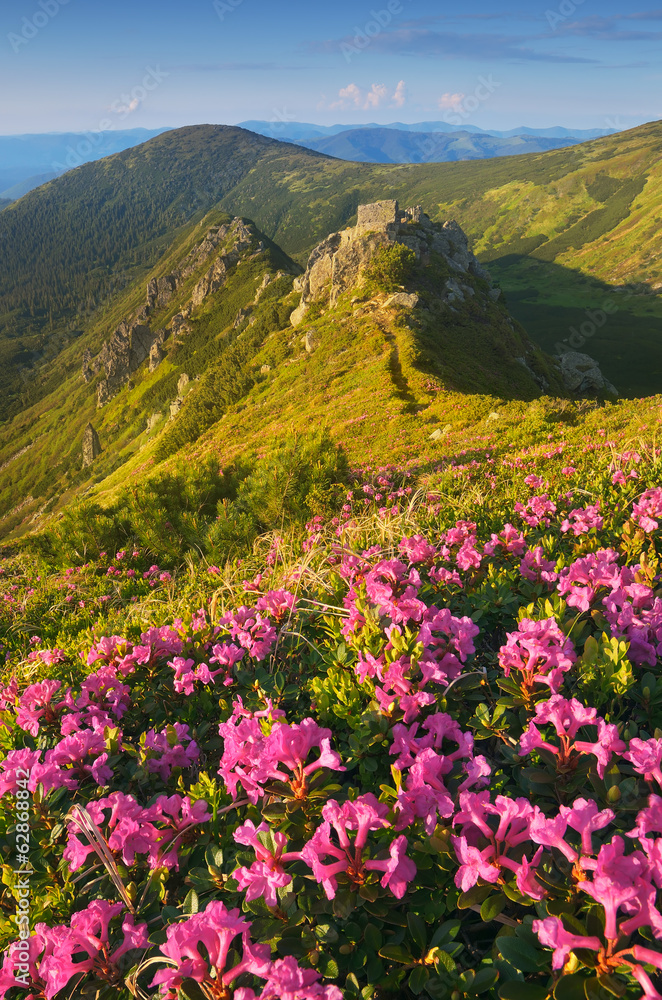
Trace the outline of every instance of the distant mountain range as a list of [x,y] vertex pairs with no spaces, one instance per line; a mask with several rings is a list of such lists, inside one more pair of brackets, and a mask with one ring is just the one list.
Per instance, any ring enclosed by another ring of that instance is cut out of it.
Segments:
[[609,129],[570,129],[559,126],[539,129],[522,126],[506,131],[486,130],[472,124],[452,125],[442,121],[428,121],[410,124],[399,122],[384,125],[375,123],[353,124],[339,124],[331,126],[324,126],[310,123],[275,121],[250,120],[241,122],[238,126],[268,137],[306,143],[310,140],[336,135],[343,132],[367,129],[388,129],[406,132],[417,132],[421,133],[438,132],[446,133],[465,132],[501,138],[511,138],[517,136],[531,136],[553,139],[574,138],[580,142],[613,134],[617,130]]
[[168,130],[164,128],[151,130],[138,128],[127,130],[116,130],[0,136],[0,199],[15,200],[31,190],[73,168],[140,144]]
[[576,137],[548,138],[531,135],[518,135],[508,138],[460,130],[452,133],[400,131],[396,129],[378,127],[354,129],[317,139],[295,140],[297,144],[341,159],[359,162],[382,163],[427,163],[482,159],[542,152],[580,144],[583,140]]

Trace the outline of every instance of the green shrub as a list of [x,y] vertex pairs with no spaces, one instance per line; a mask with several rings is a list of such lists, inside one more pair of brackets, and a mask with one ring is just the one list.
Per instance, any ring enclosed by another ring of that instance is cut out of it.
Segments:
[[411,275],[416,264],[416,256],[413,250],[403,244],[395,243],[380,248],[365,270],[365,278],[380,290],[386,292],[393,292],[403,285]]

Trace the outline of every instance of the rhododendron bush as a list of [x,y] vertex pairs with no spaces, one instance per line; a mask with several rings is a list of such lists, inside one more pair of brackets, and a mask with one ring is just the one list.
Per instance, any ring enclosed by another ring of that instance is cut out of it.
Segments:
[[[537,466],[517,465],[517,498],[499,492],[460,512],[432,482],[416,497],[386,469],[352,492],[335,520],[313,519],[294,556],[284,561],[280,536],[272,536],[261,565],[235,562],[232,581],[219,566],[201,566],[179,580],[138,551],[112,553],[39,583],[26,579],[26,565],[9,561],[4,568],[4,669],[0,700],[3,884],[0,998],[151,997],[167,1000],[288,1000],[430,996],[434,1000],[480,996],[506,1000],[662,998],[662,498],[656,454],[638,462],[613,454],[593,481],[572,485],[579,459],[556,448]],[[59,620],[35,612],[59,592]],[[29,928],[19,914],[29,885]],[[17,856],[29,859],[29,878],[18,867]],[[20,832],[28,835],[28,853],[18,848]],[[558,463],[555,481],[543,461]]]

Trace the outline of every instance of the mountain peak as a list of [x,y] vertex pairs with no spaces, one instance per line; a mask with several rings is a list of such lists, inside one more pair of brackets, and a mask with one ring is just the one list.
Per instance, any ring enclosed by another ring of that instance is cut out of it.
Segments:
[[469,249],[466,235],[456,222],[433,223],[420,205],[401,210],[396,199],[358,205],[357,225],[331,235],[313,250],[304,275],[295,282],[295,288],[301,292],[301,301],[291,318],[292,325],[297,326],[302,322],[313,301],[325,298],[332,307],[343,292],[362,284],[373,260],[384,248],[401,246],[409,249],[418,263],[428,265],[433,254],[439,255],[444,261],[449,274],[440,294],[450,309],[454,301],[464,301],[465,295],[475,296],[475,287],[467,285],[464,292],[454,277],[467,276],[480,279],[488,284],[487,295],[495,302],[500,296],[499,290],[494,288],[489,274]]

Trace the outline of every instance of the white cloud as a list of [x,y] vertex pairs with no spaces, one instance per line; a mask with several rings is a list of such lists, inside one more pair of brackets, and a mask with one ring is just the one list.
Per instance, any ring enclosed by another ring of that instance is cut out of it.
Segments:
[[405,81],[400,81],[392,94],[385,84],[373,83],[368,91],[351,82],[347,87],[341,88],[338,94],[338,99],[328,105],[328,109],[343,109],[354,107],[364,110],[376,109],[385,105],[401,107],[406,103],[406,86]]
[[397,107],[402,107],[406,102],[406,85],[404,80],[401,80],[398,84],[395,92],[393,95],[392,103]]
[[460,106],[466,95],[463,93],[452,93],[446,92],[438,99],[438,105],[440,109],[453,109]]
[[388,99],[388,90],[385,85],[373,84],[372,85],[370,92],[368,92],[365,103],[363,106],[366,110],[370,108],[377,108]]
[[140,107],[141,101],[137,98],[133,98],[129,104],[116,104],[112,106],[110,110],[122,115],[125,116],[135,111]]

